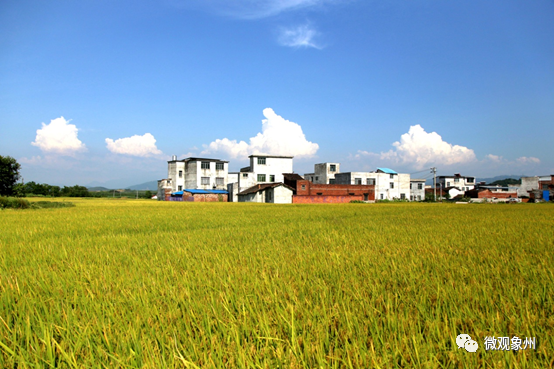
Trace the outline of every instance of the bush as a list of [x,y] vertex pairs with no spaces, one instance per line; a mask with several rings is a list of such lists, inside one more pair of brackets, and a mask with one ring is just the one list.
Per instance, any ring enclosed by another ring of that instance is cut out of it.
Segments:
[[4,209],[8,208],[19,209],[26,209],[30,207],[31,206],[28,200],[22,199],[23,198],[4,197],[0,197],[0,208]]
[[360,200],[352,200],[348,203],[366,203],[364,201]]
[[0,197],[0,209],[26,209],[30,208],[33,209],[56,208],[74,207],[75,204],[68,202],[61,202],[39,201],[31,203],[27,200],[22,198],[6,197]]
[[61,202],[41,201],[37,201],[39,202],[35,202],[30,206],[35,209],[53,208],[57,208],[76,207],[74,206],[76,205],[71,202]]

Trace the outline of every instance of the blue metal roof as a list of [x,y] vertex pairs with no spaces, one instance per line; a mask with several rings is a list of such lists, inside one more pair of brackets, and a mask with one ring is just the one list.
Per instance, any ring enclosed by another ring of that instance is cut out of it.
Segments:
[[182,196],[184,192],[188,192],[192,194],[228,194],[228,191],[224,190],[212,190],[194,189],[184,189],[186,190],[174,192],[170,195],[173,195]]
[[398,174],[397,172],[391,169],[387,168],[376,168],[379,170],[385,173],[390,174]]

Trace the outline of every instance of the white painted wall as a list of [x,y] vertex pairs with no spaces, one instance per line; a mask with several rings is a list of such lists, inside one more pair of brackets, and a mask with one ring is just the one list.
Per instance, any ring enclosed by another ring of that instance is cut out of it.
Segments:
[[280,186],[273,188],[267,190],[271,193],[271,203],[283,204],[287,204],[292,203],[292,201],[293,191],[287,187],[283,186]]
[[[391,175],[386,173],[368,172],[346,172],[335,174],[336,184],[357,184],[357,179],[360,180],[362,185],[375,184],[375,199],[380,200],[385,199],[392,200],[395,198],[401,199],[403,194],[405,199],[409,200],[410,196],[410,174],[397,174]],[[393,188],[391,188],[391,183],[393,183]],[[368,182],[368,179],[373,181]]]
[[449,187],[455,187],[463,191],[471,190],[475,188],[475,177],[472,177],[474,181],[470,182],[468,178],[463,178],[452,176],[446,177],[441,177],[437,179],[437,187],[440,187],[441,183],[443,189]]
[[[258,155],[251,155],[250,158],[250,171],[254,173],[256,182],[257,185],[257,174],[265,174],[266,178],[265,182],[258,182],[261,183],[270,183],[270,174],[275,176],[274,182],[283,182],[284,180],[283,173],[293,173],[293,157],[281,157]],[[258,158],[265,158],[265,164],[258,164]]]

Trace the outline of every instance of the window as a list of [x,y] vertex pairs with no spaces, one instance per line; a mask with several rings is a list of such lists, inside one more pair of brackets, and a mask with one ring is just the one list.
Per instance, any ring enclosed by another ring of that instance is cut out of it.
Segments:
[[450,182],[447,182],[447,183],[446,187],[450,187]]
[[335,179],[329,179],[329,184],[335,184]]
[[404,193],[402,193],[401,195],[400,193],[400,197],[402,200],[406,199],[406,197]]
[[369,197],[369,194],[368,193],[364,193],[363,195],[364,197],[364,201],[368,201]]
[[412,189],[412,183],[410,183],[410,189]]
[[222,177],[216,177],[216,185],[219,186],[224,186],[224,178]]
[[311,180],[313,183],[314,178],[312,175]]
[[270,183],[271,182],[275,182],[275,175],[270,175],[269,178]]
[[390,189],[394,189],[394,182],[390,182]]
[[350,196],[355,196],[355,193],[349,193]]
[[201,177],[201,185],[209,185],[210,183],[210,177]]
[[224,163],[216,163],[216,170],[224,170]]
[[248,173],[243,173],[242,176],[243,178],[247,178],[248,177]]
[[260,182],[265,182],[266,180],[266,175],[264,174],[258,174],[257,177],[257,181]]
[[418,183],[418,190],[422,190],[423,188],[423,184],[422,183]]
[[260,165],[265,165],[266,163],[266,158],[264,157],[258,157],[257,162]]
[[454,178],[454,182],[457,183],[459,183],[459,178]]
[[323,194],[320,192],[316,194],[319,196],[321,196]]
[[375,180],[372,178],[367,178],[366,181],[367,185],[375,185]]
[[306,187],[303,183],[301,186],[302,191],[303,190],[307,189],[306,188]]
[[474,183],[474,178],[467,178],[466,181],[468,183]]
[[410,201],[413,201],[414,197],[413,195],[410,195]]
[[182,191],[182,185],[179,185],[178,187],[178,191]]
[[394,174],[390,174],[390,179],[394,179]]
[[318,176],[317,177],[316,175],[315,180],[318,181]]
[[355,178],[355,184],[357,185],[361,185],[362,183],[362,179],[360,178]]
[[210,169],[210,162],[202,161],[201,164],[201,169]]
[[179,170],[178,176],[180,177],[178,178],[182,178],[183,172],[182,170]]
[[330,166],[330,172],[335,172],[336,170],[336,165],[332,164]]
[[418,201],[421,201],[421,195],[418,195],[417,197]]
[[380,199],[383,200],[384,199],[384,195],[382,194],[380,194]]

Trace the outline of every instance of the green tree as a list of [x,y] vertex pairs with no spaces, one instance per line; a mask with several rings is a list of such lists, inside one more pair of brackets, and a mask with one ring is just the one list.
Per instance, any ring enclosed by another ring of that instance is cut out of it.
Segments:
[[9,156],[0,156],[0,196],[12,196],[14,193],[14,188],[16,184],[20,177],[19,171],[20,169],[20,164],[13,158]]
[[83,186],[80,186],[76,185],[71,187],[64,186],[62,190],[61,188],[61,193],[63,196],[70,197],[89,197],[91,196],[87,188]]

